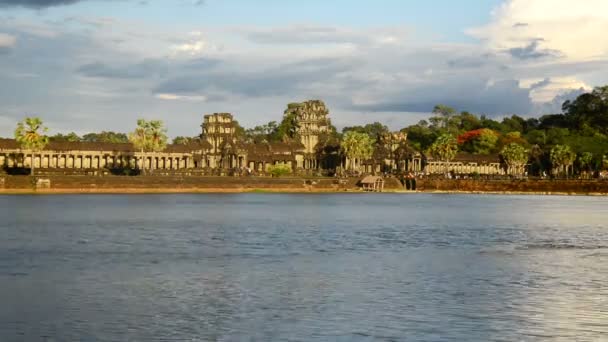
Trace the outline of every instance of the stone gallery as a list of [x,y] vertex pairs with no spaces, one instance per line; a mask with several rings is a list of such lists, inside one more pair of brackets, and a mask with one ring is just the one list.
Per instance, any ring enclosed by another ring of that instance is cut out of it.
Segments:
[[[130,143],[108,143],[51,141],[44,150],[34,153],[32,162],[32,151],[22,150],[14,139],[0,139],[0,167],[5,170],[28,168],[32,165],[41,172],[48,174],[107,174],[113,170],[136,169],[153,170],[156,174],[171,173],[185,173],[195,175],[206,175],[264,174],[274,165],[286,165],[294,174],[313,175],[333,175],[351,162],[340,151],[339,141],[330,137],[331,124],[328,117],[329,111],[322,101],[313,100],[289,104],[283,116],[293,118],[296,138],[278,142],[256,142],[248,141],[238,134],[238,124],[230,113],[216,113],[203,116],[201,136],[186,143],[169,145],[161,152],[148,153],[139,151]],[[397,172],[420,172],[441,173],[444,168],[440,161],[436,161],[409,147],[406,133],[396,132],[378,138],[378,142],[370,159],[357,161],[361,172],[375,174]],[[501,173],[500,161],[492,159],[484,160],[470,160],[459,156],[451,161],[450,168],[470,172],[478,172],[482,174]]]

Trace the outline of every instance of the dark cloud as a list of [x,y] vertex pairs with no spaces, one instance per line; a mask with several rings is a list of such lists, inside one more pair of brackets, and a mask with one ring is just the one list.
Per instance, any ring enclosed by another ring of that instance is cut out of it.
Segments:
[[460,110],[464,110],[491,115],[500,115],[512,113],[528,113],[532,107],[529,90],[520,88],[518,81],[512,80],[503,81],[488,85],[481,80],[463,80],[453,79],[447,81],[440,87],[441,91],[437,91],[437,87],[429,86],[422,86],[411,89],[403,89],[402,95],[384,99],[372,104],[360,105],[352,105],[353,109],[358,110],[377,112],[430,112],[436,104],[447,104]]
[[582,88],[578,89],[574,89],[558,95],[551,101],[549,102],[535,105],[530,114],[541,116],[539,115],[562,113],[562,107],[564,102],[570,100],[574,100],[579,96],[587,92],[585,89]]
[[86,77],[95,78],[128,79],[143,78],[147,78],[166,75],[168,71],[168,63],[161,60],[145,60],[145,61],[135,64],[120,66],[112,66],[99,62],[82,65],[76,71],[80,74]]
[[0,0],[0,7],[16,7],[20,6],[23,7],[38,8],[42,8],[56,6],[74,4],[83,0]]
[[353,64],[337,59],[323,58],[282,65],[274,68],[258,71],[242,71],[229,68],[221,70],[207,70],[173,78],[162,83],[153,90],[155,94],[166,94],[187,95],[218,91],[252,97],[274,96],[295,93],[312,84],[326,82],[336,75],[354,68]]
[[509,49],[508,52],[512,57],[523,60],[536,59],[544,58],[549,57],[560,57],[563,55],[560,51],[548,49],[540,49],[539,44],[542,40],[537,39],[532,41],[527,45],[523,47],[513,48]]

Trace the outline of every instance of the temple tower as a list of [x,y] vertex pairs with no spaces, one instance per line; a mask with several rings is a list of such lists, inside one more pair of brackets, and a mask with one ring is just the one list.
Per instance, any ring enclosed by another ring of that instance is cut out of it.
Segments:
[[292,116],[296,124],[296,133],[304,147],[304,152],[303,169],[317,169],[319,166],[319,161],[316,149],[321,134],[329,132],[330,122],[327,116],[329,112],[324,103],[319,100],[312,100],[300,103],[290,103],[284,113],[284,117]]
[[233,116],[229,113],[215,113],[213,114],[205,115],[204,120],[201,126],[202,128],[202,133],[201,138],[206,140],[212,147],[211,152],[215,154],[220,153],[225,142],[233,143],[235,139],[235,133],[236,131]]
[[299,136],[307,154],[316,153],[315,148],[319,140],[319,135],[329,131],[329,121],[327,117],[329,112],[324,103],[319,100],[312,100],[301,103],[291,103],[285,112],[285,116],[294,115],[297,123],[297,135]]

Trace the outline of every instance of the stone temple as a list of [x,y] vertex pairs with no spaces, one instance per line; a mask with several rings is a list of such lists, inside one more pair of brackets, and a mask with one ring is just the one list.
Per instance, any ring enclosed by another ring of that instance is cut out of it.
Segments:
[[[179,173],[199,175],[265,174],[271,165],[284,164],[291,168],[294,173],[306,175],[332,175],[349,161],[340,153],[339,141],[331,138],[331,124],[327,107],[320,99],[289,104],[284,113],[284,119],[295,121],[293,138],[278,142],[250,142],[238,133],[238,126],[231,113],[217,113],[204,115],[199,139],[193,139],[186,144],[168,145],[162,152],[142,153],[129,143],[55,142],[50,142],[43,151],[36,152],[32,162],[31,151],[23,151],[14,139],[0,139],[0,172],[29,167],[33,164],[42,174],[104,174],[123,169],[151,169],[160,174]],[[408,148],[405,134],[392,134],[381,139],[372,158],[359,163],[365,171],[371,173],[396,171],[422,171],[422,154]]]

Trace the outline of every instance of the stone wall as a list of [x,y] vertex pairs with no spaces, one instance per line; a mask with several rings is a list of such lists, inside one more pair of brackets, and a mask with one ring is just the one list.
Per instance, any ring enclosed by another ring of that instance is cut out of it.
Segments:
[[557,193],[588,194],[597,193],[608,194],[608,181],[580,180],[457,180],[435,179],[419,179],[417,182],[417,190],[422,191],[454,191],[477,192],[504,192]]

